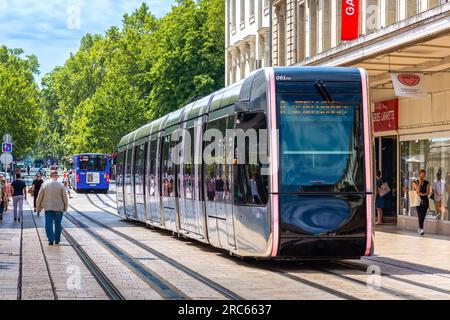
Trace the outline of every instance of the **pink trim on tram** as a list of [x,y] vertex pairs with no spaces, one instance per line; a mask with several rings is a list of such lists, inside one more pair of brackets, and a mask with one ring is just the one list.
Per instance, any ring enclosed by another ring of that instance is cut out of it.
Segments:
[[278,171],[279,166],[278,137],[277,122],[276,103],[275,80],[274,70],[271,68],[269,71],[269,76],[270,98],[268,114],[270,118],[270,137],[271,135],[270,143],[271,167],[272,169],[271,174],[272,194],[271,198],[272,204],[272,214],[273,236],[272,251],[271,255],[274,257],[278,255],[279,237],[279,198],[278,194],[279,190]]
[[[361,76],[362,85],[363,107],[364,129],[364,147],[365,155],[364,159],[365,163],[366,188],[366,192],[372,192],[372,154],[371,141],[370,110],[369,98],[368,96],[367,75],[364,69],[359,68]],[[367,224],[366,247],[365,256],[369,256],[371,251],[372,245],[372,239],[373,229],[372,220],[373,218],[372,213],[373,199],[373,195],[366,195]]]

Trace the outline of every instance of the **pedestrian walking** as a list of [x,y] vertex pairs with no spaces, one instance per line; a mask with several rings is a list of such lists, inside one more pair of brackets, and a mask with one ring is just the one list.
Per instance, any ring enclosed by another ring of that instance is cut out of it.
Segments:
[[377,220],[376,225],[380,225],[383,223],[383,219],[384,199],[384,195],[381,194],[380,189],[383,184],[382,175],[381,171],[379,169],[377,172],[376,179],[377,193],[376,198],[376,202]]
[[4,209],[4,213],[7,213],[9,208],[9,202],[12,196],[11,189],[11,184],[10,179],[6,179],[6,183],[5,185],[6,191],[6,195]]
[[69,181],[64,181],[64,187],[67,193],[69,198],[72,198],[70,192],[70,188],[68,182]]
[[44,182],[39,173],[37,174],[36,175],[34,180],[33,180],[31,188],[30,189],[32,197],[33,196],[34,211],[39,217],[40,213],[38,211],[37,213],[37,208],[36,203],[38,195],[42,185]]
[[30,176],[30,167],[28,164],[27,169],[27,175]]
[[42,186],[37,199],[37,207],[38,213],[45,209],[45,227],[49,245],[60,244],[62,229],[61,221],[62,223],[63,214],[68,208],[68,203],[69,201],[67,193],[63,185],[58,180],[58,175],[57,171],[52,171],[50,175],[50,180],[44,183]]
[[430,195],[430,183],[425,179],[426,171],[422,169],[419,173],[419,179],[413,182],[413,187],[414,189],[420,197],[421,201],[420,205],[417,208],[418,219],[419,223],[418,234],[422,236],[424,235],[424,223],[429,206],[429,200],[428,196]]
[[6,189],[5,185],[6,185],[5,181],[4,181],[2,176],[0,176],[0,221],[3,220],[4,206],[5,199],[6,195]]
[[432,192],[430,199],[434,201],[436,214],[436,220],[440,218],[443,213],[445,213],[445,209],[443,205],[443,201],[445,192],[445,183],[442,178],[442,174],[439,170],[437,173],[437,178],[434,182]]
[[23,203],[27,198],[26,186],[25,182],[21,179],[21,175],[20,173],[16,173],[15,175],[16,179],[12,182],[11,186],[11,190],[13,198],[13,203],[14,221],[20,221],[23,217]]

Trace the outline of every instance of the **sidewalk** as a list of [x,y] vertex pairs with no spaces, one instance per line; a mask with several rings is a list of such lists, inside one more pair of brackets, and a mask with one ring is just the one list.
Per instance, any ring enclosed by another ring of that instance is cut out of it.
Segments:
[[27,300],[81,299],[106,299],[105,294],[64,237],[59,246],[48,246],[44,228],[45,220],[44,213],[39,216],[32,213],[28,203],[24,202],[23,231],[21,222],[13,222],[12,205],[2,221],[0,221],[0,300],[14,300],[18,299]]
[[409,273],[426,274],[431,274],[450,279],[450,237],[434,235],[426,235],[423,237],[418,236],[417,233],[403,230],[397,230],[396,225],[376,226],[375,245],[375,255],[369,259],[363,258],[368,262],[377,262],[376,264],[384,268],[393,267],[398,271],[403,270],[404,273],[409,269]]

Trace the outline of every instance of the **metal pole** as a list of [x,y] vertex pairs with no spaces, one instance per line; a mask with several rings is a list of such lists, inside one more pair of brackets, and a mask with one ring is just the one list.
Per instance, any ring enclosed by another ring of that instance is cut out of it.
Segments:
[[269,30],[270,35],[269,40],[269,46],[270,50],[269,57],[270,57],[269,66],[272,67],[273,65],[273,23],[273,0],[271,0],[269,4],[270,5],[269,12]]

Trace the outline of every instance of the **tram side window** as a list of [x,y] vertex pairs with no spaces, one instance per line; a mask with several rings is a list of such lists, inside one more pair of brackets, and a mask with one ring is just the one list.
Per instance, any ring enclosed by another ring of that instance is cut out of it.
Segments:
[[173,163],[173,148],[176,143],[171,141],[171,136],[169,135],[164,138],[164,146],[162,160],[162,195],[166,197],[176,197],[176,174],[174,169],[175,167]]
[[223,137],[219,142],[219,146],[211,152],[212,161],[208,161],[213,163],[205,165],[205,180],[206,196],[209,201],[224,202],[230,197],[229,190],[229,179],[227,170],[225,170],[225,149],[226,143],[225,139],[227,124],[227,117],[208,123],[208,128],[215,128],[220,130]]
[[139,194],[143,193],[142,186],[143,182],[143,178],[145,170],[144,166],[145,162],[145,145],[140,145],[135,148],[135,157],[134,168],[135,168],[134,172],[135,182],[134,180],[135,186],[139,187],[138,188],[137,191]]
[[194,127],[188,130],[190,137],[190,150],[185,150],[184,163],[184,175],[183,179],[184,193],[184,197],[187,199],[194,199],[194,190],[195,182],[194,184],[195,178],[194,163]]
[[121,185],[123,185],[124,177],[123,178],[124,172],[125,160],[126,156],[126,152],[124,151],[123,151],[119,153],[118,158],[119,160],[117,166],[117,173],[118,177],[122,180],[119,180]]
[[131,183],[131,177],[132,159],[132,149],[128,149],[127,152],[127,158],[126,171],[125,180],[125,184],[127,184],[127,185]]
[[[269,177],[264,170],[264,166],[260,161],[261,159],[257,155],[258,163],[250,163],[249,160],[256,156],[251,153],[250,143],[252,143],[249,138],[245,138],[245,164],[239,164],[235,166],[234,175],[235,197],[234,197],[236,205],[258,206],[265,206],[268,201],[268,187]],[[266,145],[263,145],[259,130],[267,130],[266,117],[263,113],[254,113],[243,116],[238,123],[237,129],[242,129],[245,131],[251,129],[255,129],[257,134],[257,144],[258,148],[267,147]],[[235,148],[239,142],[236,137],[235,142]],[[267,150],[263,151],[267,154]]]
[[155,139],[150,142],[150,153],[149,162],[150,160],[149,167],[149,192],[150,196],[155,196],[156,187],[157,179],[156,174],[157,152],[157,148],[158,140]]

